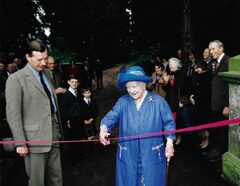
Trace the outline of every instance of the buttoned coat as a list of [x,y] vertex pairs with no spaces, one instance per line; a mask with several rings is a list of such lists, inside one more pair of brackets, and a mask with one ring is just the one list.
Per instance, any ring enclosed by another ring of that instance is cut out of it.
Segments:
[[[119,139],[116,159],[117,163],[116,170],[116,186],[130,186],[137,185],[137,177],[138,157],[141,157],[143,177],[145,186],[166,186],[166,164],[164,139],[162,135],[158,135],[150,137],[146,137],[155,133],[170,130],[175,130],[175,123],[170,108],[164,98],[154,93],[148,92],[139,110],[137,110],[135,103],[132,97],[128,94],[120,98],[111,111],[108,112],[106,116],[102,119],[101,124],[106,126],[110,132],[119,124]],[[175,134],[166,134],[165,137],[170,138],[175,138]],[[145,135],[145,138],[144,138],[140,135]]]
[[[8,79],[6,85],[6,103],[7,101],[6,109],[7,119],[13,135],[14,139],[17,143],[17,145],[25,141],[32,142],[39,142],[43,141],[43,144],[39,143],[32,144],[28,144],[30,153],[40,153],[49,152],[51,148],[52,144],[52,116],[50,106],[50,101],[41,84],[35,76],[27,64],[24,68],[11,75]],[[57,107],[58,113],[57,111],[58,119],[60,117],[59,112],[56,95],[54,91],[52,82],[50,79],[50,75],[48,71],[44,70],[43,72],[45,75],[52,90]],[[59,124],[60,132],[62,133],[61,123],[60,118],[58,124]]]

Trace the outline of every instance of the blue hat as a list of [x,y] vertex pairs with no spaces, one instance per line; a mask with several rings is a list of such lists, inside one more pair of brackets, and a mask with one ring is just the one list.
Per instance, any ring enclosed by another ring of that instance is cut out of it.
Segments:
[[118,86],[122,88],[126,88],[125,84],[130,81],[137,81],[144,82],[149,83],[147,82],[152,82],[153,79],[150,77],[145,75],[145,73],[142,67],[138,66],[133,66],[131,67],[130,67],[124,72],[119,73],[118,78]]

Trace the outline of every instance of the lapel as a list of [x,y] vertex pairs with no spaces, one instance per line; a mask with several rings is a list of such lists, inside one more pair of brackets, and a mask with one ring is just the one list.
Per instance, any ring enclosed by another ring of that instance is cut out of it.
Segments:
[[[33,73],[30,68],[27,65],[24,67],[26,79],[32,83],[41,93],[47,97],[48,97],[44,89],[38,80]],[[43,73],[47,79],[50,86],[51,90],[53,93],[54,98],[55,102],[56,105],[57,103],[56,99],[57,100],[56,94],[54,93],[55,91],[53,87],[53,85],[51,81],[49,80],[49,76],[46,71],[45,69],[43,72]]]
[[34,85],[40,92],[46,96],[47,96],[47,95],[44,89],[38,80],[34,75],[30,68],[26,65],[24,68],[26,79]]
[[228,57],[225,53],[222,59],[221,58],[220,69],[222,71],[228,71],[228,65],[227,60],[228,62]]
[[49,84],[54,97],[55,103],[56,104],[57,104],[57,100],[56,102],[57,99],[57,95],[56,97],[54,86],[53,83],[53,79],[51,79],[51,72],[47,69],[46,68],[43,72],[45,76],[46,77]]
[[227,57],[224,53],[224,55],[221,60],[218,66],[214,67],[217,69],[215,69],[215,73],[221,72],[228,71],[228,69],[226,69],[226,63]]
[[68,90],[67,90],[69,95],[73,100],[77,100],[77,98],[74,94],[73,96],[73,93]]
[[219,67],[221,63],[222,62],[218,63],[216,60],[214,63],[214,69],[212,73],[215,75],[215,73],[216,75],[219,70]]

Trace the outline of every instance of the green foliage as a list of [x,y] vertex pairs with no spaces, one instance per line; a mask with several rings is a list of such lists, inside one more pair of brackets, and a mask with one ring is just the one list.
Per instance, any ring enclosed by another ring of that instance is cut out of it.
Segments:
[[148,60],[149,62],[151,57],[148,53],[142,54],[140,54],[140,53],[136,51],[133,51],[131,52],[133,60],[132,60],[128,63],[136,65],[144,66],[144,64],[148,62]]
[[54,57],[56,61],[61,62],[64,64],[68,64],[70,60],[76,60],[77,62],[78,57],[76,53],[68,47],[68,44],[65,38],[60,36],[52,36],[51,35],[50,40],[51,45],[49,51],[49,55]]
[[158,55],[160,53],[161,49],[161,48],[160,44],[156,44],[155,46],[150,46],[147,51],[146,51],[143,53],[140,52],[135,50],[131,51],[131,58],[132,58],[128,63],[128,64],[133,65],[137,65],[142,66],[145,70],[146,74],[151,74],[152,66],[151,59],[152,59],[154,55]]
[[75,61],[77,58],[77,54],[69,49],[68,49],[64,51],[60,51],[59,49],[55,48],[51,48],[49,51],[49,55],[54,57],[56,61],[62,62],[64,64],[68,64],[70,60],[74,59]]

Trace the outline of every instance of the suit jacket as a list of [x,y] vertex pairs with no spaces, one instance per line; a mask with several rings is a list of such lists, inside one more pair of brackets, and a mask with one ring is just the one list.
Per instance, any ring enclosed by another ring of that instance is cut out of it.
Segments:
[[62,96],[61,101],[61,113],[64,124],[65,125],[67,121],[68,120],[72,120],[74,118],[80,118],[81,114],[82,115],[79,102],[79,98],[75,97],[68,89]]
[[93,120],[92,124],[88,125],[84,125],[85,129],[85,134],[87,137],[94,136],[95,136],[97,131],[96,130],[96,119],[98,112],[97,104],[95,100],[92,97],[91,100],[90,104],[87,104],[84,100],[84,98],[83,97],[80,101],[80,106],[82,111],[83,119],[84,120],[83,122],[92,118],[93,118]]
[[222,111],[224,107],[229,106],[229,94],[228,83],[221,78],[223,77],[218,76],[219,72],[227,72],[228,70],[228,65],[229,57],[226,55],[224,55],[220,62],[219,67],[213,72],[212,81],[212,94],[211,99],[212,97],[211,103],[211,107],[213,111]]
[[59,87],[65,87],[65,85],[64,85],[62,80],[63,80],[61,72],[57,69],[55,69],[52,71],[48,69],[47,69],[49,72],[51,76],[50,76],[53,82],[54,87],[55,89]]
[[[48,97],[41,84],[34,75],[29,67],[26,65],[24,68],[11,75],[8,79],[6,83],[6,111],[7,119],[13,135],[15,141],[46,141],[50,143],[46,144],[28,144],[30,152],[35,153],[40,153],[49,152],[51,148],[52,144],[52,116],[50,106],[50,102]],[[58,107],[57,101],[52,82],[50,79],[50,74],[45,69],[43,72],[47,78],[53,93],[57,107]],[[59,118],[58,122],[61,134],[62,134],[61,122]],[[58,110],[57,115],[60,119],[59,108]]]
[[[84,132],[83,115],[80,106],[79,99],[81,99],[76,97],[68,90],[62,95],[61,102],[61,107],[62,121],[64,128],[64,133],[67,138],[73,140],[81,139],[85,136]],[[71,127],[70,130],[67,126],[67,122],[69,119]]]
[[81,73],[80,71],[81,77],[80,76],[81,82],[81,87],[87,87],[92,88],[92,79],[94,79],[95,78],[93,69],[92,68],[90,65],[85,65],[81,66]]
[[83,119],[85,120],[89,120],[91,118],[95,119],[97,117],[98,111],[97,105],[96,101],[92,98],[91,97],[91,101],[89,105],[85,102],[83,98],[80,101],[80,106],[82,111]]

